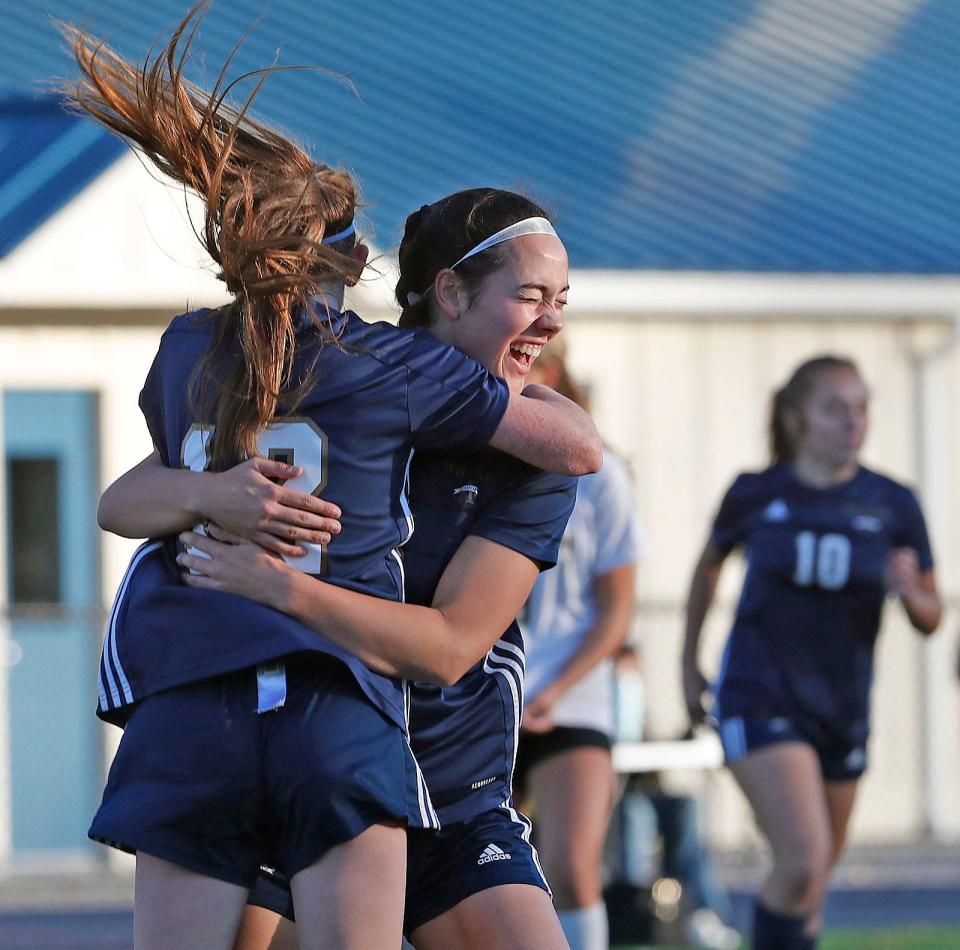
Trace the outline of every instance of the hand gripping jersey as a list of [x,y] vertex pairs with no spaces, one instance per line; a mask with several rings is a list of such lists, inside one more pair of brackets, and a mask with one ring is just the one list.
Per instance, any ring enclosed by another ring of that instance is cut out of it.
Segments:
[[[261,454],[304,466],[307,472],[290,487],[322,495],[342,507],[342,532],[328,550],[314,548],[306,558],[289,561],[335,584],[396,601],[404,598],[403,565],[397,549],[410,538],[414,526],[405,494],[413,448],[473,451],[485,446],[503,415],[509,395],[506,386],[476,363],[422,331],[406,331],[387,324],[367,324],[350,312],[331,317],[341,345],[319,347],[315,330],[308,326],[300,331],[293,379],[314,379],[312,387],[294,413],[267,429],[258,443]],[[237,595],[191,589],[179,581],[173,539],[142,545],[128,568],[112,611],[101,662],[99,715],[122,723],[129,704],[159,690],[267,662],[298,651],[319,651],[337,656],[347,664],[372,702],[395,722],[404,725],[404,696],[400,682],[370,672],[356,658],[289,616]],[[139,400],[156,447],[166,466],[204,469],[210,429],[196,424],[187,396],[194,367],[207,349],[215,312],[201,311],[176,318],[165,333]]]
[[[557,678],[578,650],[597,618],[596,577],[641,559],[642,539],[635,512],[633,491],[629,469],[616,455],[607,450],[601,470],[581,478],[574,510],[564,535],[556,569],[540,575],[523,614],[522,628],[527,648],[527,696],[530,701]],[[614,672],[612,658],[598,664],[559,699],[552,712],[557,726],[595,729],[611,737],[614,731]]]
[[[465,537],[475,534],[524,554],[545,569],[555,564],[560,540],[575,500],[577,479],[545,473],[492,449],[464,458],[417,454],[411,475],[412,503],[418,529],[404,551],[409,601],[429,606],[442,572]],[[453,686],[413,685],[410,718],[411,742],[441,824],[460,821],[501,805],[509,798],[523,699],[524,658],[522,637],[515,621],[480,662]]]
[[742,544],[748,570],[716,687],[717,719],[737,715],[808,717],[819,722],[866,730],[874,648],[885,595],[884,572],[892,548],[906,546],[917,550],[921,572],[932,568],[933,561],[922,513],[911,490],[862,466],[849,482],[821,490],[797,482],[788,464],[780,463],[762,472],[741,474],[726,494],[713,527],[711,542],[723,554]]

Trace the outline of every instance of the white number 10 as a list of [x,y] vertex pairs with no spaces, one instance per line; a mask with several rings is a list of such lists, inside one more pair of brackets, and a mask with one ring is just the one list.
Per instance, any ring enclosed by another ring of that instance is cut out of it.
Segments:
[[800,586],[810,586],[815,583],[819,587],[829,590],[838,590],[846,584],[849,576],[851,553],[851,544],[846,536],[838,534],[826,534],[818,538],[814,532],[805,531],[797,535],[795,541],[797,558],[793,581]]

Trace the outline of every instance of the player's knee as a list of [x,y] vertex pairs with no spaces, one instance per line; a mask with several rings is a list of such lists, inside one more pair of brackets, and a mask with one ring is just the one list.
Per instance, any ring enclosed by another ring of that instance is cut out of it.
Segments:
[[775,876],[785,902],[792,909],[805,910],[817,903],[825,884],[829,869],[829,847],[810,846],[799,850],[786,859],[778,861],[775,867]]
[[598,863],[588,855],[576,854],[569,854],[548,872],[549,882],[553,891],[557,906],[566,908],[592,906],[599,898],[600,890],[600,869]]

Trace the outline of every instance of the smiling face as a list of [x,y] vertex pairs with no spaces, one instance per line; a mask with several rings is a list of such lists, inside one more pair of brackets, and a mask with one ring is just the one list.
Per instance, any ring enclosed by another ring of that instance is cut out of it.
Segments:
[[561,241],[553,235],[530,234],[505,243],[505,260],[503,265],[485,277],[469,292],[453,271],[448,271],[438,286],[438,296],[443,312],[430,328],[434,335],[464,352],[507,381],[512,391],[519,391],[542,347],[562,329],[568,286],[567,254]]
[[850,368],[838,368],[820,372],[800,411],[797,428],[796,456],[837,468],[856,464],[866,434],[869,393],[860,375]]

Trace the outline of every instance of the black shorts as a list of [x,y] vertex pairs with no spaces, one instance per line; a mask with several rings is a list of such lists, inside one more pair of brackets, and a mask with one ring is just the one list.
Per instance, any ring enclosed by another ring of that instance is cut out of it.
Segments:
[[587,747],[600,748],[609,751],[611,747],[611,740],[608,735],[598,730],[587,728],[558,726],[546,733],[533,733],[521,730],[513,779],[514,788],[521,790],[525,788],[526,781],[530,772],[536,765],[549,758],[576,748]]

